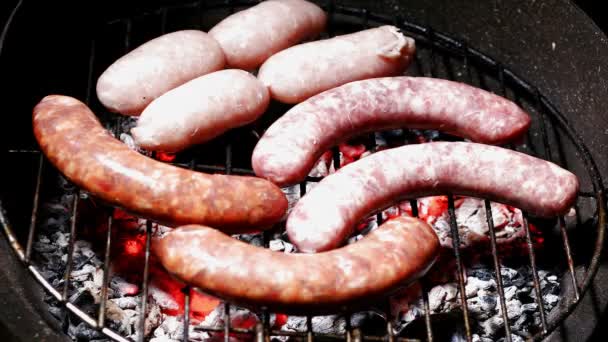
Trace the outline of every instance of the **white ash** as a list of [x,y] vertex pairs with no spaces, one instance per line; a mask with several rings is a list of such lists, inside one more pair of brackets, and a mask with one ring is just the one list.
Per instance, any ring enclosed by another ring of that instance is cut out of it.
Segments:
[[[297,184],[292,186],[284,187],[282,189],[288,201],[288,205],[287,212],[285,216],[286,218],[290,214],[298,200],[301,198],[300,193],[301,193],[299,184]],[[306,181],[306,192],[307,193],[319,183],[317,182]]]
[[286,253],[291,253],[295,251],[295,247],[290,243],[279,239],[274,239],[269,242],[269,249],[273,251],[280,251]]
[[[46,203],[42,204],[39,216],[40,223],[37,228],[36,238],[33,245],[34,252],[33,259],[44,278],[57,290],[62,291],[64,284],[63,276],[66,268],[69,238],[71,207],[74,194],[65,193],[60,196],[50,198]],[[90,242],[82,240],[76,240],[74,246],[72,269],[70,273],[70,286],[68,290],[68,300],[93,317],[97,317],[101,295],[101,290],[103,283],[103,263],[100,256],[95,253]],[[125,336],[135,338],[140,318],[141,293],[138,285],[129,283],[120,277],[111,274],[107,295],[108,299],[106,303],[106,325]],[[52,296],[48,295],[45,299],[49,305],[49,312],[60,320],[68,320],[68,335],[75,340],[103,340],[103,336],[97,331],[77,319],[72,319]],[[150,298],[147,305],[148,311],[146,315],[146,335],[150,334],[152,330],[160,324],[160,308],[154,298]]]
[[[459,233],[461,248],[470,247],[480,241],[487,241],[489,238],[489,228],[487,222],[485,204],[483,200],[466,197],[462,202],[455,210],[456,221]],[[508,243],[524,236],[523,222],[521,212],[517,209],[513,212],[509,211],[504,205],[492,202],[491,206],[493,221],[496,233],[497,243]],[[449,215],[446,211],[433,222],[430,222],[435,230],[440,240],[442,246],[449,248],[453,247]]]
[[149,294],[160,307],[164,309],[173,310],[178,310],[180,307],[179,303],[177,303],[174,297],[157,286],[156,282],[153,278],[148,287],[149,291]]
[[[346,333],[346,326],[347,318],[343,315],[328,315],[326,316],[315,316],[311,318],[312,327],[312,331],[316,333],[321,333],[338,335],[342,335]],[[287,322],[281,329],[282,331],[302,332],[306,332],[308,328],[307,323],[307,318],[302,316],[289,316]],[[364,312],[366,311],[353,314],[350,318],[350,325],[353,327],[361,326],[364,322],[377,314],[370,312]]]
[[[481,342],[485,338],[494,340],[504,334],[504,326],[493,266],[479,264],[467,269],[467,278],[465,286],[470,318],[476,323],[473,327]],[[501,270],[507,313],[513,334],[522,339],[529,338],[540,325],[540,315],[538,311],[538,305],[535,301],[536,294],[532,285],[532,270],[528,265],[516,269],[502,265]],[[397,333],[404,329],[415,320],[424,319],[424,313],[420,287],[413,286],[402,294],[392,298],[391,303],[391,311],[397,319],[396,326]],[[460,310],[460,296],[456,280],[450,282],[433,286],[429,291],[428,297],[431,314],[446,313],[455,310]],[[557,275],[548,270],[539,270],[543,303],[547,313],[560,302],[560,286]]]
[[[489,241],[489,229],[486,219],[485,205],[484,201],[476,198],[464,197],[455,209],[456,222],[458,227],[461,248],[472,247],[481,242]],[[491,207],[496,236],[498,244],[505,244],[524,237],[523,221],[521,211],[517,209],[513,212],[507,209],[505,205],[491,202]],[[425,216],[425,220],[433,227],[439,238],[442,247],[453,248],[449,215],[446,209],[439,217]],[[373,215],[367,218],[364,222],[366,226],[357,234],[349,238],[348,242],[352,243],[362,239],[364,235],[378,227],[377,215]],[[381,215],[383,221],[399,212],[398,205],[382,210]],[[424,210],[432,205],[433,197],[426,197],[418,200],[419,206]]]

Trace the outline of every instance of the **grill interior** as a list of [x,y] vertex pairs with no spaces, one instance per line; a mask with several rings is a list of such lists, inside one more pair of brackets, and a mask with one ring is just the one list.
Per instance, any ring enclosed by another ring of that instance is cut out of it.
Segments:
[[[605,224],[605,203],[600,175],[581,137],[573,130],[564,116],[536,88],[491,57],[473,48],[466,42],[401,17],[380,15],[364,8],[344,6],[338,1],[321,2],[330,19],[327,31],[322,38],[385,24],[396,25],[406,34],[416,39],[417,55],[407,75],[445,78],[467,83],[489,90],[513,100],[530,113],[533,119],[532,127],[524,143],[508,147],[552,161],[576,173],[581,183],[575,217],[560,217],[546,225],[553,226],[552,232],[561,239],[559,257],[566,271],[562,302],[553,310],[546,313],[541,297],[537,263],[547,261],[535,253],[528,222],[529,218],[524,213],[524,224],[535,291],[542,324],[535,338],[540,339],[556,328],[574,308],[589,285],[597,268],[604,237],[602,228]],[[163,33],[188,28],[207,30],[227,15],[255,3],[255,1],[197,1],[168,6],[113,20],[102,26],[90,42],[90,56],[87,66],[85,100],[110,131],[119,134],[126,118],[105,111],[94,95],[94,84],[101,72],[118,57],[144,42]],[[31,217],[29,229],[12,230],[5,215],[0,215],[0,220],[14,249],[33,275],[49,293],[85,322],[117,341],[127,340],[107,327],[105,320],[106,295],[108,288],[109,261],[112,231],[112,216],[108,217],[108,230],[106,243],[102,299],[97,315],[90,315],[68,301],[68,292],[76,235],[77,210],[80,196],[74,196],[67,266],[62,289],[53,288],[40,273],[35,263],[30,262],[36,232],[39,198],[45,184],[51,184],[45,178],[52,167],[37,150],[9,150],[9,158],[29,159],[34,167],[32,197],[28,198]],[[253,124],[234,130],[211,142],[180,153],[174,161],[175,165],[200,171],[233,174],[252,174],[250,156],[257,139],[270,124],[291,107],[273,102],[266,115]],[[394,336],[390,319],[383,334],[368,335],[347,324],[346,335],[331,335],[312,331],[312,317],[307,317],[308,332],[299,333],[272,330],[269,325],[269,312],[260,312],[261,322],[251,329],[232,328],[229,323],[222,328],[195,328],[204,331],[223,331],[227,341],[230,333],[241,333],[260,341],[281,335],[310,341],[314,339],[379,340],[410,340],[406,337]],[[466,337],[471,341],[472,331],[465,293],[463,258],[458,248],[454,249]],[[485,205],[490,235],[490,247],[496,274],[500,274],[500,257],[497,247],[490,202],[486,200]],[[142,298],[147,298],[152,221],[146,225],[145,264],[143,269]],[[460,245],[453,195],[447,194],[453,244]],[[424,292],[426,340],[432,341],[436,336],[433,318],[429,313],[428,293]],[[504,291],[500,275],[496,280],[503,319],[507,322]],[[185,287],[184,327],[189,325],[189,301],[192,288]],[[374,138],[371,134],[365,145],[372,151],[376,148]],[[333,149],[334,165],[340,165],[338,149]],[[511,332],[508,323],[505,327],[505,339],[511,341]],[[229,318],[231,305],[225,303],[225,315]],[[300,184],[301,196],[306,192],[306,182]],[[264,244],[268,248],[269,236],[264,233]],[[307,182],[318,182],[320,178],[308,177]],[[140,325],[142,332],[145,317],[142,313]],[[146,301],[139,307],[142,312],[146,311]],[[187,327],[182,340],[188,341]],[[416,201],[412,201],[412,209],[417,208]]]

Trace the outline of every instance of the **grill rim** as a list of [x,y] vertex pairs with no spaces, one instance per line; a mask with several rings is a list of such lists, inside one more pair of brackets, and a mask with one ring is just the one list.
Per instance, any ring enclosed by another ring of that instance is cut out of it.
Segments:
[[[599,267],[599,260],[603,247],[606,223],[606,203],[604,195],[605,189],[595,161],[581,137],[570,124],[565,116],[536,88],[528,82],[502,65],[492,57],[474,48],[469,47],[466,41],[459,40],[447,34],[435,31],[430,27],[411,22],[397,16],[392,18],[372,13],[364,8],[352,8],[345,6],[335,6],[334,1],[330,1],[329,5],[324,8],[330,13],[330,18],[336,13],[361,17],[366,26],[369,20],[387,24],[394,24],[402,29],[406,28],[406,33],[416,33],[428,36],[432,52],[437,48],[445,48],[432,39],[438,39],[454,48],[464,50],[465,56],[470,56],[491,69],[496,69],[503,82],[505,75],[512,82],[527,92],[535,95],[539,105],[544,108],[541,113],[549,112],[554,118],[558,119],[558,123],[580,153],[586,169],[590,173],[597,205],[597,237],[594,251],[581,286],[581,290],[575,301],[569,303],[565,310],[543,331],[536,334],[533,338],[537,339],[548,336],[575,309],[591,283]],[[74,313],[90,325],[99,329],[109,337],[116,339],[117,334],[108,328],[99,326],[95,320],[71,303],[66,303],[63,296],[49,284],[40,274],[34,265],[30,264],[29,256],[31,252],[31,240],[34,234],[34,229],[30,229],[27,245],[25,251],[17,240],[2,210],[2,205],[0,201],[0,224],[16,254],[36,279],[49,292],[64,304],[66,308]],[[270,331],[260,323],[255,329],[235,329],[228,326],[220,329],[201,329],[207,331],[227,331],[239,333],[249,333],[262,338]],[[39,153],[39,166],[33,210],[32,221],[32,228],[35,222],[44,156],[38,151],[8,151],[12,152]],[[0,38],[0,54],[1,56],[4,41],[13,18],[24,1],[19,0],[8,19]],[[247,6],[255,4],[260,1],[229,1],[217,7],[229,7],[232,13],[236,6]],[[226,149],[227,161],[226,166],[219,169],[231,174],[232,169],[229,163],[230,145]],[[148,221],[146,232],[147,237],[146,260],[149,255],[150,229],[150,221]],[[75,220],[75,213],[72,218],[70,247],[73,247]],[[92,68],[90,66],[89,71],[89,83],[87,95],[88,104],[91,92]],[[334,336],[326,334],[313,333],[309,330],[308,337],[319,336],[342,338],[344,336]],[[370,340],[384,340],[385,336],[362,336]],[[93,41],[90,65],[92,66],[95,46]],[[203,8],[204,1],[190,2]],[[66,276],[68,280],[71,263],[68,262]],[[162,7],[161,12],[166,21],[166,8]],[[355,337],[361,337],[359,332],[355,330],[351,333]],[[277,331],[275,335],[293,335]],[[267,248],[268,236],[264,234],[264,240]],[[148,262],[143,274],[146,279]],[[74,213],[76,210],[78,195],[75,200]],[[130,20],[127,20],[127,31],[130,27]],[[104,278],[106,274],[107,268],[104,263]],[[591,193],[586,193],[583,197],[590,197]],[[233,169],[238,173],[245,170]],[[68,260],[72,255],[71,250],[68,254]],[[147,287],[146,283],[143,288],[145,294]],[[141,310],[145,310],[145,300]],[[351,338],[349,330],[346,337]],[[389,332],[389,341],[393,337]],[[489,227],[492,236],[493,228]],[[401,340],[409,340],[402,338],[397,338]],[[194,164],[189,165],[194,169]],[[128,49],[128,38],[126,44]],[[128,340],[122,338],[117,340]]]

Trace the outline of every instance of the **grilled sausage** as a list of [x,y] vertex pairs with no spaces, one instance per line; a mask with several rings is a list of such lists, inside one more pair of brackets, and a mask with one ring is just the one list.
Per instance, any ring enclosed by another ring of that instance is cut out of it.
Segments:
[[339,36],[329,39],[311,42],[295,46],[274,55],[265,62],[260,69],[258,78],[269,87],[272,98],[285,103],[297,103],[321,92],[344,84],[353,81],[377,77],[394,76],[402,73],[408,66],[415,52],[415,43],[413,39],[406,37],[393,26],[383,26],[345,35]]
[[135,142],[140,146],[150,150],[157,150],[175,152],[211,139],[232,128],[247,124],[258,118],[267,108],[269,101],[268,90],[254,76],[247,72],[240,70],[232,69],[219,71],[203,76],[188,82],[166,93],[151,103],[142,113],[135,127],[131,131]]
[[282,218],[286,210],[287,201],[280,189],[268,181],[252,177],[209,175],[183,169],[156,161],[131,150],[125,145],[111,136],[101,125],[95,116],[85,104],[71,97],[53,95],[45,97],[34,109],[33,114],[34,134],[44,154],[64,175],[77,185],[109,203],[120,206],[136,214],[163,222],[178,224],[201,223],[230,232],[241,232],[266,227]]
[[439,241],[433,229],[423,221],[409,217],[401,217],[386,222],[361,240],[337,250],[316,254],[285,254],[247,244],[209,228],[194,225],[182,227],[169,233],[156,244],[153,249],[166,269],[172,274],[212,295],[249,307],[265,307],[272,310],[292,314],[319,314],[340,311],[349,308],[372,303],[379,298],[423,275],[431,266],[438,255]]
[[549,217],[567,212],[576,200],[579,184],[576,176],[552,163],[521,153],[493,146],[461,142],[436,142],[404,146],[378,152],[348,165],[325,178],[297,203],[288,218],[286,226],[290,240],[301,250],[307,252],[325,251],[339,246],[351,233],[354,225],[375,211],[385,208],[402,199],[438,195],[447,193],[486,198],[520,208],[538,216]]
[[99,77],[96,88],[97,96],[100,101],[108,110],[127,115],[139,115],[144,108],[152,101],[169,90],[197,77],[223,68],[225,64],[225,58],[220,46],[216,41],[204,32],[195,30],[184,30],[163,35],[147,42],[120,58],[106,69],[103,74]]
[[530,117],[513,102],[480,89],[464,84],[446,80],[418,77],[392,77],[353,82],[317,95],[294,107],[274,123],[265,133],[255,148],[252,158],[252,165],[257,175],[268,179],[278,184],[292,184],[304,179],[321,155],[332,146],[352,136],[366,132],[405,127],[423,129],[437,129],[478,142],[490,144],[500,144],[520,138],[530,126]]
[[303,0],[272,0],[263,2],[255,6],[232,15],[223,20],[210,30],[209,34],[219,42],[226,56],[227,64],[231,67],[249,70],[258,67],[269,57],[275,53],[295,44],[305,39],[314,37],[324,30],[327,18],[323,10],[314,4]]

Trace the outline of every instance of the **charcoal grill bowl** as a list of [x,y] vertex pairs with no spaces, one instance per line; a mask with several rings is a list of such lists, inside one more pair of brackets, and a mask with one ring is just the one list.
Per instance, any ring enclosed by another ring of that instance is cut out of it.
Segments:
[[[568,2],[558,1],[542,4],[530,4],[516,1],[510,4],[469,4],[465,1],[454,1],[448,4],[437,1],[408,3],[395,9],[396,2],[339,1],[337,3],[368,10],[352,12],[359,19],[372,19],[377,12],[395,15],[423,24],[420,28],[424,29],[430,25],[439,32],[457,33],[460,38],[490,55],[499,56],[502,63],[519,74],[524,75],[563,112],[577,132],[586,132],[583,140],[591,150],[592,160],[598,163],[600,170],[606,170],[606,158],[598,158],[608,150],[603,128],[608,126],[606,117],[600,115],[605,104],[600,94],[605,90],[606,61],[601,59],[608,50],[606,39],[593,24]],[[88,70],[89,35],[97,23],[109,16],[123,16],[139,12],[148,7],[167,5],[171,1],[159,1],[152,4],[135,3],[129,6],[120,6],[113,1],[93,4],[93,9],[80,8],[77,3],[65,2],[42,5],[25,1],[9,30],[4,30],[1,43],[6,47],[1,55],[0,66],[12,86],[6,108],[10,116],[7,121],[18,135],[7,134],[0,137],[1,150],[32,150],[37,147],[31,136],[29,113],[36,102],[51,89],[55,92],[65,93],[84,99],[90,94],[86,86],[88,75],[81,70]],[[9,157],[20,160],[19,164],[32,169],[29,175],[17,169],[8,179],[23,179],[9,185],[10,192],[2,188],[3,204],[14,229],[6,231],[8,237],[22,241],[27,229],[35,176],[37,167],[36,158],[25,152],[18,157],[13,154]],[[595,318],[586,314],[572,315],[564,322],[561,336],[555,335],[551,337],[577,340],[590,334],[589,322],[597,318],[597,311]],[[580,307],[578,311],[603,310],[607,299],[600,292],[596,301],[597,307],[588,304]],[[548,53],[552,41],[564,48]],[[603,218],[597,231],[603,233]],[[546,25],[540,26],[536,22],[550,21]],[[601,269],[597,279],[605,277]],[[593,292],[584,299],[592,300]],[[603,191],[603,183],[595,187]],[[585,44],[592,39],[595,44]]]

